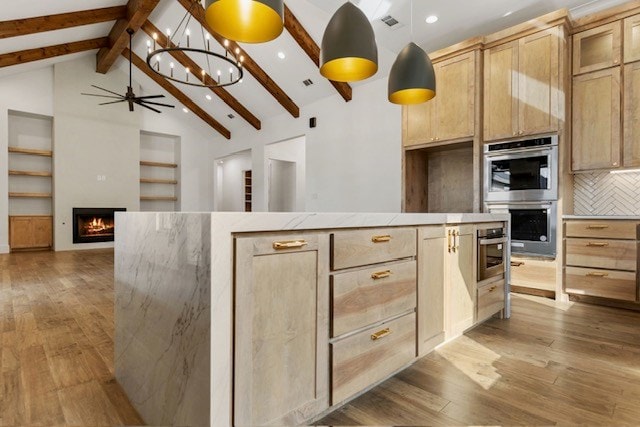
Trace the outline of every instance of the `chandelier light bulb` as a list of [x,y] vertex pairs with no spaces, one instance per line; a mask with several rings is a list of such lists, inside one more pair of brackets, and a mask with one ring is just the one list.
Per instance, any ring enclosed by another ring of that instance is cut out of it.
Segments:
[[158,36],[157,33],[153,33],[152,38],[155,40],[157,40]]
[[170,28],[167,28],[166,32],[168,37],[172,36],[171,35],[171,31]]
[[225,47],[229,47],[229,40],[227,39],[225,39],[224,44]]
[[148,39],[146,43],[147,47],[151,47],[151,41],[149,40]]

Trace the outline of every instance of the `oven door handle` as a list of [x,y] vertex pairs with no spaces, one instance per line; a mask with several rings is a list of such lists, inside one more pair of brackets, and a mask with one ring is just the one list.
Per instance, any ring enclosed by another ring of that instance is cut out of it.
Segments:
[[489,245],[501,243],[506,243],[507,241],[507,237],[499,237],[501,238],[483,239],[479,239],[479,244],[484,246],[485,245]]

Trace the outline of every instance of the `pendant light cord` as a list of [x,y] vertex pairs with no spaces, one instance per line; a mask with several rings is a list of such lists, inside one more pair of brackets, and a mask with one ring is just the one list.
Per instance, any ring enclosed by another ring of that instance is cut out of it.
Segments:
[[414,3],[413,0],[410,0],[410,20],[411,36],[410,34],[411,40],[409,41],[413,42],[414,41],[414,37],[413,18],[413,7]]
[[129,80],[129,87],[132,88],[132,32],[129,32]]

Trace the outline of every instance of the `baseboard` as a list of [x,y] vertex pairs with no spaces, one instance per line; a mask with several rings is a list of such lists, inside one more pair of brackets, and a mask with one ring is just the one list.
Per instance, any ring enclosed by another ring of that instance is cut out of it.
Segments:
[[10,248],[9,245],[0,245],[0,254],[6,254],[10,252]]
[[640,303],[628,301],[615,300],[604,298],[583,295],[573,294],[569,294],[569,300],[573,302],[578,302],[617,308],[625,309],[635,311],[640,311]]
[[547,297],[545,298],[555,299],[556,295],[555,291],[545,290],[519,286],[511,285],[511,292],[525,294],[534,296]]

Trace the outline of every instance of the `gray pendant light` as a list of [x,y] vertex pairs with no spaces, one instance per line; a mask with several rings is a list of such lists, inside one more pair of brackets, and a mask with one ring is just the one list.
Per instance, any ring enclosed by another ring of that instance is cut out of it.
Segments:
[[205,4],[206,14],[206,20],[213,30],[224,37],[231,40],[248,43],[261,43],[273,40],[282,33],[284,24],[284,0],[206,0]]
[[433,98],[436,94],[436,83],[435,74],[432,62],[426,52],[414,43],[410,42],[399,54],[391,69],[388,84],[388,98],[391,103],[406,105],[423,103]]
[[366,15],[357,7],[348,1],[337,10],[326,27],[321,44],[320,65],[320,73],[329,80],[344,82],[351,82],[365,79],[375,74],[378,69],[378,53],[374,31]]

